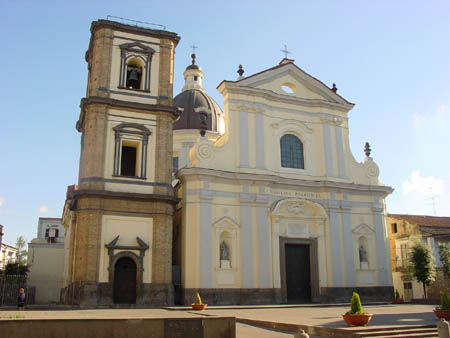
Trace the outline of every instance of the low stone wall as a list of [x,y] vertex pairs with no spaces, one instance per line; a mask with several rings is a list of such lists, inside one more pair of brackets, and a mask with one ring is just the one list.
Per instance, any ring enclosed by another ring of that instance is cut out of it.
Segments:
[[270,304],[281,304],[281,290],[272,288],[255,288],[249,289],[241,288],[243,289],[231,288],[205,288],[203,289],[181,289],[182,296],[181,297],[184,305],[190,305],[195,301],[197,292],[201,294],[202,302],[211,305],[227,305]]
[[369,302],[375,302],[386,301],[390,302],[394,297],[394,291],[393,287],[379,287],[373,286],[375,287],[325,287],[321,288],[321,302],[342,302],[346,303],[350,302],[353,292],[357,292],[360,296],[362,303]]
[[29,338],[46,338],[50,337],[67,338],[173,338],[181,337],[186,338],[236,338],[236,332],[235,317],[216,317],[214,318],[179,318],[139,319],[50,319],[46,320],[38,319],[28,319],[0,320],[0,337]]
[[[76,282],[61,290],[61,303],[68,305],[78,305],[83,307],[114,306],[112,285],[108,283],[82,282]],[[174,304],[173,295],[173,284],[157,283],[141,283],[137,289],[137,295],[136,304],[129,305],[128,307],[153,306],[170,306]]]

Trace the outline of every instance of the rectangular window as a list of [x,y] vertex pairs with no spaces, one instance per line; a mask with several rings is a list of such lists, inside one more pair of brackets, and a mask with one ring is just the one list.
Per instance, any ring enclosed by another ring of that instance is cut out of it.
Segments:
[[397,223],[392,223],[391,226],[392,233],[397,233]]
[[403,244],[400,246],[401,250],[401,262],[400,266],[406,268],[408,264],[408,244]]
[[121,169],[120,174],[123,176],[137,176],[136,173],[136,162],[137,151],[136,147],[123,145],[121,151]]
[[404,284],[404,289],[407,290],[412,289],[412,284],[411,282],[407,282],[405,283]]
[[179,167],[178,169],[179,163],[178,163],[179,161],[178,156],[175,156],[172,158],[173,162],[173,174],[174,174],[178,171]]

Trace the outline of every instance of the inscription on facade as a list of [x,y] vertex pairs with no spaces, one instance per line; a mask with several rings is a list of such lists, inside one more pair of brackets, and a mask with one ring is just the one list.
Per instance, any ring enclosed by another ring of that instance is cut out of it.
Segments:
[[270,189],[270,194],[277,196],[296,198],[311,199],[329,199],[329,194],[327,193],[321,193],[302,191],[288,190],[274,189]]

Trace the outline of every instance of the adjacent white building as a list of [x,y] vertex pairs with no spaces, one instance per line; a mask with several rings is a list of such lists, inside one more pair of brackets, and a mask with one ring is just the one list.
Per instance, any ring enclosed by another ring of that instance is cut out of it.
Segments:
[[28,264],[30,268],[28,284],[36,287],[35,304],[45,304],[53,302],[58,302],[60,298],[60,290],[62,286],[62,280],[64,260],[64,241],[65,233],[64,228],[61,223],[61,218],[39,218],[38,224],[37,237],[28,244]]
[[7,264],[10,263],[14,263],[16,260],[17,248],[13,247],[13,246],[2,243],[1,242],[0,261],[0,270],[4,269]]

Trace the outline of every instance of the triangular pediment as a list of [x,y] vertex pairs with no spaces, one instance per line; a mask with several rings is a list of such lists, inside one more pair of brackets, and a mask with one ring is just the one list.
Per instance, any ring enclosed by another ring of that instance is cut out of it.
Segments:
[[353,233],[362,234],[367,234],[365,235],[373,234],[374,232],[374,230],[367,225],[365,224],[361,224],[359,225],[353,229]]
[[239,87],[245,87],[258,89],[266,91],[272,92],[276,95],[320,102],[320,101],[335,104],[347,106],[351,109],[354,105],[349,102],[336,93],[322,82],[305,72],[291,61],[283,63],[284,59],[281,64],[277,66],[245,78],[236,82]]
[[219,228],[239,228],[239,226],[234,220],[227,216],[224,216],[212,224],[212,227]]
[[132,42],[130,43],[125,43],[120,45],[120,47],[121,49],[131,51],[145,53],[153,53],[156,51],[150,47],[143,44],[139,42]]

